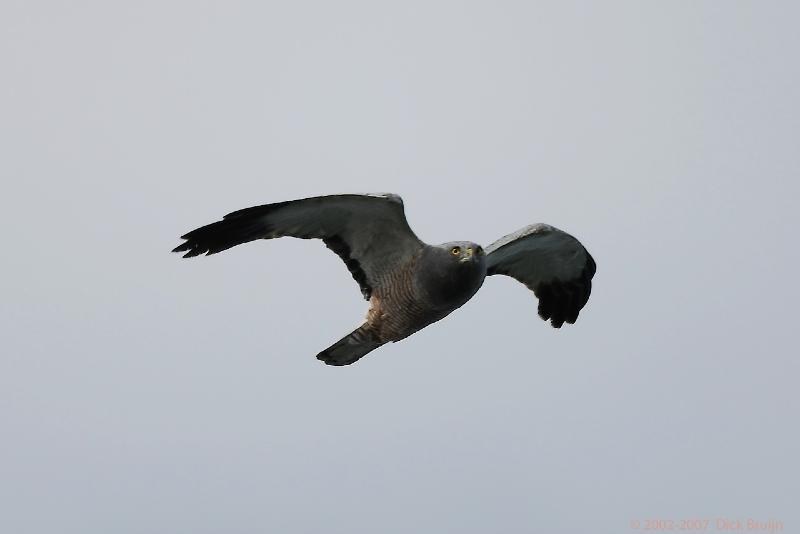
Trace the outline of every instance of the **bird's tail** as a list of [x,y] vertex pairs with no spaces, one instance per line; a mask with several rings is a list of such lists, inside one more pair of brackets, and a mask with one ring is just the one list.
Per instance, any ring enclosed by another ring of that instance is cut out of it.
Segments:
[[365,323],[351,333],[317,355],[317,359],[322,360],[326,365],[341,366],[348,365],[353,363],[385,343],[384,341],[379,341],[375,333],[368,324]]

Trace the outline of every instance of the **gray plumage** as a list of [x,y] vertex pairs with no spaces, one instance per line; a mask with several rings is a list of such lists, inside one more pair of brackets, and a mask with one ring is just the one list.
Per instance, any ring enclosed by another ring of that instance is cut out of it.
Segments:
[[425,244],[414,235],[405,218],[402,200],[398,195],[340,195],[317,197],[252,207],[228,214],[220,221],[201,227],[182,236],[185,241],[173,250],[187,257],[216,253],[249,241],[287,236],[306,239],[319,238],[343,260],[370,305],[365,322],[350,334],[316,356],[329,365],[349,365],[385,343],[398,341],[443,318],[469,300],[481,286],[487,275],[501,274],[511,276],[529,287],[539,299],[539,315],[558,329],[565,323],[574,323],[589,297],[596,263],[576,238],[549,225],[535,224],[504,237],[484,249],[475,243],[463,241],[432,245]]

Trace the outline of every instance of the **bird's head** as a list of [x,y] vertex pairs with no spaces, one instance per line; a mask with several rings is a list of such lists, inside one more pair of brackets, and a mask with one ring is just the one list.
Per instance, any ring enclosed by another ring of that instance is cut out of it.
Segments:
[[428,247],[418,264],[418,280],[421,287],[435,305],[440,305],[451,310],[469,300],[481,286],[486,275],[486,257],[482,248],[473,242],[457,241]]
[[454,242],[449,242],[436,246],[445,251],[450,259],[461,264],[480,264],[485,262],[485,254],[482,247],[476,243],[464,241],[458,241]]

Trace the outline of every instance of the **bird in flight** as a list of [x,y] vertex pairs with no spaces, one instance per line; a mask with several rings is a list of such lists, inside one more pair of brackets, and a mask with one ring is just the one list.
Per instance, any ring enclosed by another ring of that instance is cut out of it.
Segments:
[[574,323],[588,300],[596,267],[593,258],[579,241],[565,232],[546,224],[536,224],[525,227],[494,242],[485,249],[473,242],[457,241],[436,245],[427,245],[413,233],[405,217],[402,199],[394,194],[348,194],[316,197],[245,208],[226,215],[221,220],[193,230],[181,237],[184,241],[172,251],[185,253],[184,258],[214,254],[250,241],[288,236],[305,239],[319,239],[343,260],[370,305],[364,324],[316,356],[326,364],[338,366],[349,365],[386,343],[399,341],[445,317],[468,301],[482,285],[486,276],[506,275],[514,278],[532,290],[539,300],[538,314],[555,328]]

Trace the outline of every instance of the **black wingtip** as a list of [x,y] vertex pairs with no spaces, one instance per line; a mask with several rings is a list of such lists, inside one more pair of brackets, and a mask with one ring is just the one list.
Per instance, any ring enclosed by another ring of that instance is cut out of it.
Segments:
[[557,279],[550,282],[541,284],[533,289],[539,300],[538,314],[545,321],[549,320],[552,327],[557,329],[562,327],[564,323],[573,324],[577,321],[580,312],[588,301],[591,291],[591,277],[593,273],[593,266],[589,265],[584,271],[581,280],[575,281],[563,282]]
[[264,237],[268,229],[259,216],[260,211],[254,208],[242,210],[243,214],[209,224],[191,231],[180,237],[186,241],[174,248],[172,252],[186,252],[183,257],[188,258],[195,257],[203,254],[210,255],[226,250],[234,246]]
[[193,245],[192,241],[188,241],[174,248],[171,252],[175,253],[179,253],[186,252],[181,256],[184,258],[188,258],[195,257],[201,255],[206,251]]

